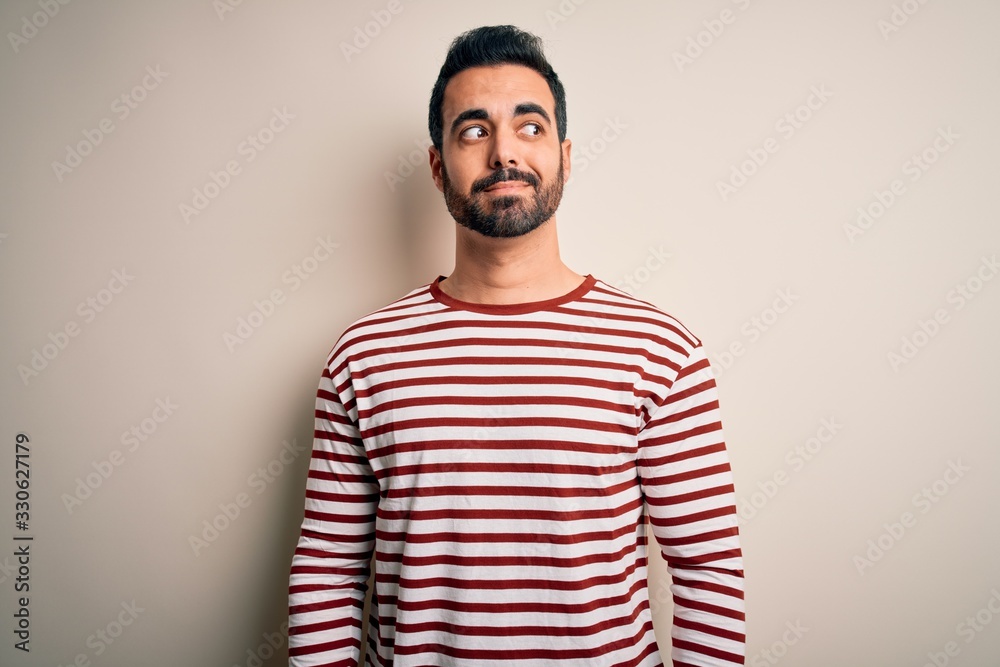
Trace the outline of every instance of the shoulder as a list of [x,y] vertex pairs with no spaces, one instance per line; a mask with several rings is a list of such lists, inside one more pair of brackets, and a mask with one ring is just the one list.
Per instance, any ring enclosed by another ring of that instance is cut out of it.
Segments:
[[343,330],[330,351],[326,363],[331,369],[346,363],[350,357],[373,346],[385,345],[389,338],[398,344],[407,333],[427,325],[435,312],[442,310],[442,306],[431,296],[428,283],[413,289],[402,296],[355,320]]
[[597,316],[606,318],[608,322],[617,324],[628,335],[651,344],[665,345],[684,355],[701,346],[701,341],[681,320],[657,305],[617,288],[602,280],[597,279],[593,288],[586,296],[584,300]]

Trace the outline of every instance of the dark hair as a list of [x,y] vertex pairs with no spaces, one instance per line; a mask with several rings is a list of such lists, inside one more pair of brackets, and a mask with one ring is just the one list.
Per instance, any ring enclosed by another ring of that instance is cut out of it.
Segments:
[[544,55],[542,41],[539,37],[511,25],[480,27],[463,33],[453,40],[432,91],[429,106],[428,125],[433,145],[441,152],[443,144],[443,104],[446,85],[453,76],[466,69],[483,66],[497,66],[505,64],[523,65],[536,71],[545,79],[555,100],[555,116],[559,142],[565,140],[567,127],[565,93],[562,83]]

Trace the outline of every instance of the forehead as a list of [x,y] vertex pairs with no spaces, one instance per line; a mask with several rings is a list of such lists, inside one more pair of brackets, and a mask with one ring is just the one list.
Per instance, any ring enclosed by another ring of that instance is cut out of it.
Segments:
[[464,110],[475,108],[485,108],[491,115],[506,115],[512,113],[514,106],[522,102],[536,102],[554,115],[555,100],[545,79],[533,69],[519,65],[501,65],[493,67],[476,67],[463,70],[450,79],[445,89],[442,113],[445,124]]

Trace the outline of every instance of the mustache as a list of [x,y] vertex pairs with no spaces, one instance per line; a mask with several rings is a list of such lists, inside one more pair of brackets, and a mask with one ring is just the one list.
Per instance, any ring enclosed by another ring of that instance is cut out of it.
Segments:
[[484,178],[474,182],[471,188],[472,194],[481,192],[492,186],[502,182],[511,181],[522,181],[531,185],[537,189],[540,180],[532,174],[512,168],[499,170]]

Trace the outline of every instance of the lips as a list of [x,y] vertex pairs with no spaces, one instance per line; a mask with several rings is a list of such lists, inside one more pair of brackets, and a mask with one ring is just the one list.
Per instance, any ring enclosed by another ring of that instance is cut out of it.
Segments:
[[488,192],[501,191],[511,191],[530,186],[527,182],[512,180],[510,181],[503,181],[493,185],[484,190]]

